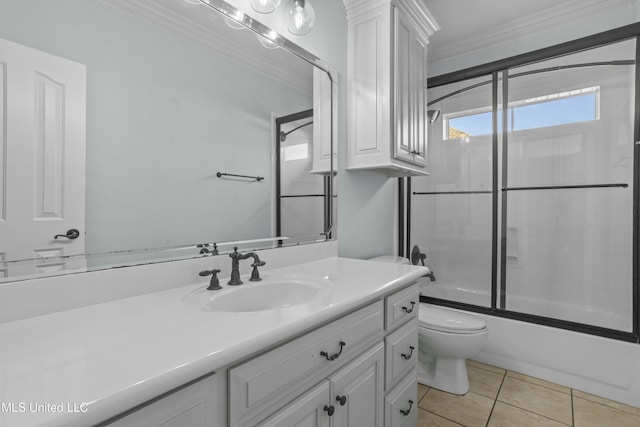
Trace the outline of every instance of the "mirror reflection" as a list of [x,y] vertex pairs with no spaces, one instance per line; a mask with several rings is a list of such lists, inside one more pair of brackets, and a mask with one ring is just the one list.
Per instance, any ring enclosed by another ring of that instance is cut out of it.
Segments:
[[[6,280],[165,259],[206,255],[218,250],[227,253],[236,242],[246,249],[322,240],[331,224],[331,210],[324,208],[334,158],[331,154],[331,82],[328,74],[206,5],[180,0],[30,0],[18,2],[1,0],[0,9],[0,99],[1,135],[0,164],[0,262],[0,278]],[[299,224],[298,215],[277,216],[282,185],[289,192],[290,178],[278,181],[279,119],[307,110],[312,124],[289,137],[305,137],[308,160],[293,180],[311,184],[316,198],[299,199],[299,212],[313,212],[317,221]],[[90,257],[71,255],[110,254]]]

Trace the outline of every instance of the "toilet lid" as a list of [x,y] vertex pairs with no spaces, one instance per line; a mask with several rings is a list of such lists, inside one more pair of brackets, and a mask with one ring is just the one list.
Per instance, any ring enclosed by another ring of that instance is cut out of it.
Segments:
[[482,319],[478,317],[436,306],[421,303],[419,313],[419,322],[420,326],[439,331],[455,333],[476,333],[486,328],[486,322]]

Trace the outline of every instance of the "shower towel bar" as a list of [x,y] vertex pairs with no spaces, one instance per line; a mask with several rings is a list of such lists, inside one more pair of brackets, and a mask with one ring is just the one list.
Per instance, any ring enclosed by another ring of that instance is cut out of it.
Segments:
[[260,181],[264,179],[264,177],[258,176],[251,176],[234,174],[221,172],[217,172],[216,175],[218,177],[226,176],[239,177],[253,179],[259,182]]

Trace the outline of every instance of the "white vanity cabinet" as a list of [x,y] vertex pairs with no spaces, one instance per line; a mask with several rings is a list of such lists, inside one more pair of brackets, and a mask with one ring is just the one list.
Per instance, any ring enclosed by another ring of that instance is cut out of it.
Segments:
[[99,426],[119,427],[206,427],[222,425],[225,416],[220,412],[218,387],[222,384],[218,383],[219,375],[211,374],[163,395],[143,405],[104,423],[99,424]]
[[229,368],[229,427],[259,426],[263,427],[290,426],[363,427],[395,427],[415,424],[417,411],[417,384],[416,365],[418,354],[417,316],[419,297],[418,284],[412,284],[354,312],[243,363]]
[[320,426],[325,427],[406,427],[415,425],[417,409],[417,317],[419,297],[419,286],[414,283],[399,290],[377,298],[360,308],[272,348],[266,349],[205,377],[194,381],[99,425],[115,427],[185,427],[250,427]]
[[426,165],[427,139],[427,51],[428,37],[438,29],[437,24],[421,1],[409,0],[384,0],[378,1],[346,0],[348,27],[348,61],[349,129],[347,169],[369,169],[380,170],[390,176],[427,175]]

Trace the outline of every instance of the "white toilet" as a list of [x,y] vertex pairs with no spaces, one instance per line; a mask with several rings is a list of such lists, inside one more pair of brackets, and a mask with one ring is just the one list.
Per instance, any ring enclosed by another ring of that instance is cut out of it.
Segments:
[[418,380],[421,384],[454,394],[465,394],[469,389],[469,383],[465,360],[479,352],[486,342],[488,333],[485,321],[477,317],[461,312],[425,303],[419,303],[419,341]]
[[[419,333],[418,382],[436,389],[455,394],[466,394],[469,389],[469,383],[465,360],[479,352],[483,347],[487,339],[488,333],[485,321],[478,317],[459,311],[424,303],[419,303]],[[408,258],[388,256],[382,256],[371,259],[376,261],[409,264]]]

